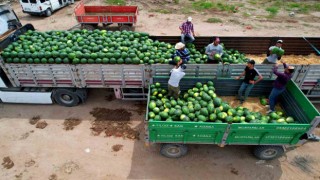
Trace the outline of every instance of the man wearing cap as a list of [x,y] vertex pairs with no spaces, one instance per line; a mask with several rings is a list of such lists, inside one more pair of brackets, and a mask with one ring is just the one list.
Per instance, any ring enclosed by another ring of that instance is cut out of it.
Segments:
[[172,96],[176,99],[178,99],[180,92],[180,88],[179,83],[181,79],[185,76],[185,74],[184,70],[186,69],[186,65],[182,64],[182,60],[180,60],[177,64],[170,72],[170,77],[168,83],[168,96]]
[[271,46],[269,49],[268,53],[267,54],[267,58],[261,63],[264,64],[276,64],[278,59],[279,61],[281,58],[281,56],[276,55],[278,54],[273,54],[272,51],[274,48],[279,48],[281,49],[283,42],[282,40],[278,40],[275,46]]
[[175,60],[177,56],[181,58],[178,61],[182,60],[182,64],[186,64],[189,61],[190,57],[190,53],[189,51],[182,42],[180,42],[175,45],[176,52],[175,50],[175,52],[171,57],[173,60],[169,62],[169,64],[176,65],[177,63],[177,61]]
[[[234,79],[239,80],[242,76],[246,76],[245,77],[238,91],[238,97],[240,101],[241,105],[247,98],[251,90],[254,86],[256,84],[263,79],[262,75],[259,72],[254,66],[255,65],[255,61],[253,60],[249,60],[251,61],[248,61],[247,65],[242,74]],[[258,75],[258,79],[256,81],[254,80],[256,76],[257,75]],[[244,90],[245,92],[244,99],[242,96]]]
[[[188,17],[186,22],[182,23],[179,27],[179,28],[181,31],[181,42],[185,44],[187,43],[191,43],[195,40],[194,36],[195,37],[194,29],[193,25],[191,21],[192,21],[192,17]],[[188,39],[186,42],[185,38],[189,38]]]
[[281,93],[285,91],[286,87],[286,85],[291,78],[294,71],[294,67],[293,66],[289,66],[282,60],[281,59],[281,63],[283,63],[284,69],[284,73],[281,73],[277,71],[278,69],[278,65],[276,64],[274,65],[273,72],[277,77],[275,81],[274,80],[273,88],[269,96],[269,110],[266,112],[269,113],[274,112],[275,110],[276,99]]
[[[206,48],[205,52],[208,56],[208,63],[216,64],[219,63],[219,59],[220,60],[223,53],[223,48],[220,44],[219,45],[220,41],[219,37],[214,37],[213,39],[213,43],[209,44]],[[215,58],[216,53],[217,54],[219,55],[218,57],[220,58]]]

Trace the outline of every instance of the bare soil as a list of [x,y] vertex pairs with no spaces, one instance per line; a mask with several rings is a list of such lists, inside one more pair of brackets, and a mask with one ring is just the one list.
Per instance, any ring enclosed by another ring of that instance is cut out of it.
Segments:
[[30,124],[33,125],[34,125],[41,119],[40,116],[33,116],[29,121]]
[[37,122],[36,127],[36,128],[43,129],[47,127],[48,123],[45,121],[44,120]]
[[124,145],[117,144],[112,146],[112,150],[115,152],[117,152],[121,150],[122,150],[123,146]]
[[98,108],[94,108],[90,113],[94,118],[95,116],[95,120],[91,122],[92,126],[91,128],[92,132],[92,134],[96,136],[102,134],[100,133],[104,132],[106,137],[110,137],[110,136],[126,138],[131,139],[139,139],[139,132],[130,126],[131,125],[130,120],[131,115],[132,117],[132,113],[124,109],[114,109]]
[[72,130],[82,122],[82,120],[78,118],[69,118],[65,119],[65,120],[63,124],[64,125],[64,129],[68,131],[68,130]]
[[9,156],[3,158],[2,166],[7,169],[11,169],[14,165],[14,163],[10,158]]

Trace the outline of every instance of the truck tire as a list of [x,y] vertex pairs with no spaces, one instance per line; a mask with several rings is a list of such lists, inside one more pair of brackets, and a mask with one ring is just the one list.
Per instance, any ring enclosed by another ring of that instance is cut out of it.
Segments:
[[188,150],[187,146],[182,144],[164,144],[161,146],[160,153],[164,156],[170,158],[179,158],[187,154]]
[[72,107],[78,105],[80,101],[79,97],[78,96],[75,91],[72,90],[74,89],[56,89],[54,93],[53,94],[53,99],[60,105],[68,107]]
[[254,150],[254,154],[258,159],[265,160],[270,160],[275,159],[282,156],[284,154],[284,150],[282,146],[275,146],[269,145],[271,146],[265,145],[261,145],[263,146],[256,146]]
[[52,15],[52,12],[50,8],[48,8],[45,12],[45,16],[48,17]]
[[93,26],[88,24],[83,24],[82,27],[82,29],[85,29],[91,31],[97,29]]

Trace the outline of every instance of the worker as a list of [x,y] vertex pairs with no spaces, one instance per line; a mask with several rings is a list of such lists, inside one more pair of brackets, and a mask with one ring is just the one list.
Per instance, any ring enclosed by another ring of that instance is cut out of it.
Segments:
[[292,66],[288,66],[282,59],[281,62],[283,64],[284,68],[284,73],[282,73],[278,72],[278,66],[276,63],[273,68],[273,73],[278,76],[277,77],[275,81],[274,80],[273,88],[269,96],[269,110],[266,112],[269,113],[274,112],[275,110],[276,99],[281,93],[285,91],[286,87],[286,85],[291,78],[294,71],[294,67]]
[[[238,91],[238,97],[240,101],[240,104],[242,104],[247,98],[248,97],[251,90],[254,86],[256,84],[263,79],[262,75],[259,72],[254,66],[255,65],[255,61],[253,60],[249,60],[246,67],[240,76],[238,76],[234,79],[239,80],[243,75],[244,77],[244,79]],[[256,81],[254,80],[257,75],[258,75],[258,79]],[[243,91],[245,91],[244,98],[242,97]]]
[[188,17],[186,22],[182,23],[179,27],[179,28],[181,31],[181,42],[185,44],[188,43],[192,43],[195,39],[194,27],[191,21],[192,21],[192,17]]
[[271,46],[268,51],[267,54],[267,58],[261,63],[264,64],[276,64],[278,59],[279,61],[281,58],[281,56],[279,56],[271,51],[275,48],[276,48],[276,47],[281,49],[282,47],[283,41],[281,40],[277,40],[276,44],[275,46]]
[[[182,64],[186,64],[189,61],[190,57],[190,53],[189,51],[182,42],[180,42],[175,45],[176,52],[175,50],[175,53],[171,56],[172,60],[173,61],[169,61],[169,64],[176,65],[177,65],[177,62],[179,62],[181,58],[182,62]],[[178,56],[180,58],[175,58]]]
[[[208,56],[208,63],[214,64],[218,64],[219,62],[220,59],[221,61],[221,57],[223,54],[223,48],[220,44],[219,45],[220,41],[219,37],[214,37],[213,39],[213,43],[209,44],[206,48],[205,52]],[[219,56],[216,56],[217,55]]]
[[170,72],[170,77],[168,83],[168,96],[172,96],[176,99],[178,99],[179,98],[180,90],[179,84],[181,79],[185,76],[185,74],[184,70],[186,69],[186,65],[182,64],[182,60],[180,60],[177,64]]

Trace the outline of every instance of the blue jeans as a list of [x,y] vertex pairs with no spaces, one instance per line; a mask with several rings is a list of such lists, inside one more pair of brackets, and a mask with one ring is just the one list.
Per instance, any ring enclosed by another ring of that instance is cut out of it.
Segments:
[[[181,42],[185,44],[188,43],[192,43],[195,39],[191,34],[181,34]],[[184,39],[188,38],[187,39],[187,40]]]
[[[238,96],[241,101],[245,101],[247,98],[251,90],[254,86],[253,84],[249,84],[244,82],[241,84],[239,91],[238,89]],[[242,98],[243,91],[245,91],[245,93],[244,98]]]
[[281,89],[273,88],[269,96],[269,102],[270,110],[275,111],[275,106],[277,97],[283,92],[285,91],[285,87],[284,89]]

